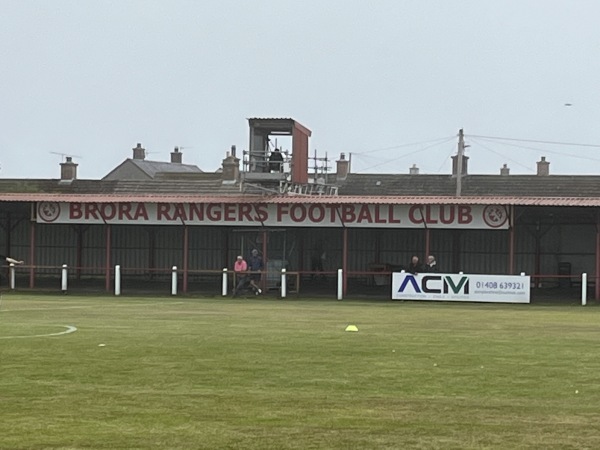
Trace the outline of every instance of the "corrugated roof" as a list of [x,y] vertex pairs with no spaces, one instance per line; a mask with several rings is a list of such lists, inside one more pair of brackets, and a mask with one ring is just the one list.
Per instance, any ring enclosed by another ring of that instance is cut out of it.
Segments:
[[248,118],[249,124],[253,127],[255,126],[276,129],[285,124],[283,123],[292,124],[297,129],[301,130],[305,134],[310,137],[312,133],[309,129],[296,120],[291,118]]
[[[43,201],[106,202],[205,202],[228,203],[242,202],[253,203],[324,203],[328,204],[355,203],[396,204],[492,204],[546,206],[600,206],[600,176],[532,176],[468,175],[463,180],[462,197],[456,198],[456,179],[449,175],[428,175],[350,174],[346,180],[338,180],[339,196],[304,195],[298,194],[274,195],[268,191],[242,194],[240,185],[223,183],[219,174],[209,173],[195,173],[188,176],[165,177],[160,180],[74,180],[66,183],[56,179],[0,179],[0,201],[27,202]],[[331,184],[336,183],[335,175],[326,180]]]
[[488,205],[493,204],[527,206],[581,206],[585,207],[600,206],[600,198],[564,197],[514,197],[504,196],[492,197],[488,196],[468,197],[426,196],[304,196],[295,195],[266,197],[252,195],[190,195],[140,194],[57,194],[35,193],[0,193],[0,202],[39,202],[43,201],[60,202],[104,203],[121,202],[182,203],[244,203],[281,204],[286,203],[315,204],[392,204],[411,205],[415,204],[456,205]]

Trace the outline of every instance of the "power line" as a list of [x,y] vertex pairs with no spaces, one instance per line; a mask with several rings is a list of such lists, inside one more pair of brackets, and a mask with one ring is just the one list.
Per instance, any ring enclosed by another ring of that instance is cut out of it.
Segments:
[[[504,143],[498,142],[498,144],[516,148],[524,149],[529,150],[533,150],[537,152],[543,151],[544,153],[557,155],[562,156],[567,156],[575,159],[579,159],[596,162],[600,161],[600,158],[594,158],[586,156],[572,154],[544,149],[513,144],[508,143]],[[484,147],[478,139],[473,139],[473,142],[476,142],[483,147]],[[568,143],[563,145],[569,145]],[[583,146],[588,146],[587,144]],[[487,149],[491,151],[488,147]]]
[[454,145],[453,145],[450,151],[447,155],[446,158],[443,159],[436,173],[440,173],[443,167],[450,158],[451,160],[451,158],[455,151],[455,149]]
[[[443,142],[438,142],[441,140],[429,141],[430,142],[435,142],[432,144],[415,151],[408,153],[402,155],[398,157],[386,160],[380,163],[370,166],[359,171],[357,173],[363,172],[370,169],[399,160],[411,155],[420,153],[432,147],[443,144],[455,138],[455,136],[450,136],[452,137],[444,138]],[[352,157],[356,155],[355,153],[352,153]],[[364,157],[361,153],[359,156]],[[410,145],[416,145],[415,143]]]
[[[529,171],[532,171],[531,167],[525,165],[505,155],[504,154],[491,149],[476,139],[472,139],[472,142],[476,143],[477,145],[490,152],[502,157],[511,162]],[[510,145],[508,144],[501,144],[504,145]],[[536,149],[534,150],[538,150],[540,149]]]
[[552,141],[533,140],[527,139],[508,138],[502,137],[485,136],[477,135],[468,135],[468,137],[473,138],[479,138],[497,140],[502,140],[523,142],[540,143],[544,144],[561,145],[588,147],[600,148],[600,144],[590,144],[572,143]]
[[381,151],[392,150],[405,147],[419,145],[428,144],[437,142],[450,140],[455,138],[455,135],[450,137],[439,138],[437,139],[412,143],[402,144],[394,146],[369,150],[358,152],[352,152],[353,155],[360,155],[377,152]]

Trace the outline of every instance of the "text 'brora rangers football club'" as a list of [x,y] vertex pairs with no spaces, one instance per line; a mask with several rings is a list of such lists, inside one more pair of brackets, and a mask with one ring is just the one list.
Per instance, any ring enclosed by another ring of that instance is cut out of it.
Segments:
[[505,228],[507,215],[504,206],[487,207],[482,205],[417,205],[293,203],[262,204],[238,203],[145,203],[113,202],[111,203],[61,203],[49,204],[39,203],[38,208],[38,221],[48,223],[98,223],[153,224],[225,225],[318,226],[385,227],[410,228],[424,227],[439,228]]

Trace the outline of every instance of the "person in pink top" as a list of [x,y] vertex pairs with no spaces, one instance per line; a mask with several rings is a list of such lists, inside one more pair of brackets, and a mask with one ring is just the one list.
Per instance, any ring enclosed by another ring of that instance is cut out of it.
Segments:
[[242,289],[249,283],[249,278],[247,273],[248,267],[247,263],[240,254],[237,258],[234,264],[234,272],[236,276],[237,282],[235,287],[233,291],[233,297],[235,297],[241,289]]
[[248,271],[247,270],[247,264],[245,260],[244,260],[242,256],[237,256],[237,258],[234,264],[234,272],[237,274]]

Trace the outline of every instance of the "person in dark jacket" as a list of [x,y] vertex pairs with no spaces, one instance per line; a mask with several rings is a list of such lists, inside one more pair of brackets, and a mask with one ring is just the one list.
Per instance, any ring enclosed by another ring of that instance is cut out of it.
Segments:
[[253,289],[256,295],[262,294],[262,290],[259,286],[260,281],[261,277],[261,273],[260,273],[263,269],[263,261],[257,250],[253,249],[250,256],[247,259],[249,275],[249,281],[250,285]]
[[420,262],[418,257],[417,256],[413,256],[410,263],[407,268],[406,271],[412,274],[415,274],[425,272],[423,265]]
[[427,262],[425,267],[425,271],[431,273],[437,273],[439,272],[439,268],[437,267],[437,263],[435,258],[433,255],[429,255],[427,259]]
[[278,148],[275,148],[271,153],[269,158],[268,165],[270,172],[283,172],[283,165],[284,159],[282,154]]

